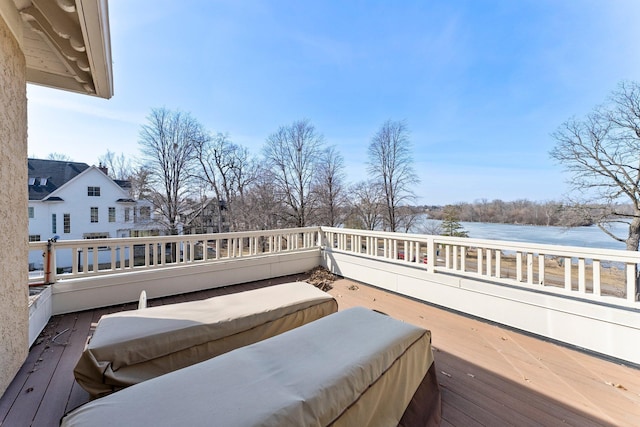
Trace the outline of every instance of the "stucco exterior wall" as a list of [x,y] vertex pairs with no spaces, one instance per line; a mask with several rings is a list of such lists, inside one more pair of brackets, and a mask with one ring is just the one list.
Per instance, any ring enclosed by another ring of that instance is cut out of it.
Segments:
[[16,40],[3,19],[0,18],[0,85],[0,237],[2,244],[0,255],[0,395],[2,395],[27,356],[28,348],[28,279],[27,266],[28,256],[27,235],[28,231],[27,206],[28,202],[27,189],[27,112],[26,89],[26,65],[24,56]]

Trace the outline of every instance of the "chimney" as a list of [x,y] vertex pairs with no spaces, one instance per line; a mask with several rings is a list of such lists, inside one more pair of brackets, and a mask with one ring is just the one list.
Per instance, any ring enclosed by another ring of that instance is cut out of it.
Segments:
[[108,167],[107,167],[100,162],[98,168],[101,171],[106,175],[108,176]]

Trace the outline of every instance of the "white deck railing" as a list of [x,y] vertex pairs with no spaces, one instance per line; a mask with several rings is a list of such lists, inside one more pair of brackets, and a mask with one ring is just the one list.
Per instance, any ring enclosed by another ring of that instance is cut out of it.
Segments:
[[210,263],[239,258],[293,252],[318,247],[320,229],[316,227],[261,231],[130,238],[94,239],[82,240],[59,240],[55,242],[31,242],[28,249],[32,252],[41,252],[43,259],[42,270],[30,273],[30,284],[52,284],[62,280],[134,271],[150,270],[168,267]]
[[637,267],[640,262],[640,252],[537,244],[518,242],[383,232],[322,227],[323,245],[334,250],[419,268],[433,274],[443,273],[502,283],[532,290],[575,296],[591,300],[639,308],[637,282]]
[[302,273],[322,264],[339,275],[430,303],[631,362],[640,364],[636,343],[640,340],[640,303],[637,296],[636,275],[640,254],[633,252],[436,236],[318,227],[296,229],[216,234],[64,241],[29,243],[35,257],[44,258],[45,272],[29,280],[33,283],[52,283],[49,313],[58,314],[137,301],[142,290],[152,298]]
[[33,242],[29,244],[30,250],[43,253],[43,271],[31,275],[30,284],[43,283],[54,283],[61,280],[193,264],[219,262],[225,260],[283,253],[322,247],[359,256],[423,269],[426,273],[456,275],[495,282],[527,289],[575,296],[599,302],[613,303],[639,309],[637,276],[640,252],[537,244],[503,241],[320,227],[303,228],[214,234],[58,241],[51,244],[51,250],[47,251],[47,242]]

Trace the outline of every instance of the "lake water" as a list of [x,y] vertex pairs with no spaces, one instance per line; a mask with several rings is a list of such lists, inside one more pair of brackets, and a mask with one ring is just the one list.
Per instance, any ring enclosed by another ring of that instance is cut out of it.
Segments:
[[[568,228],[551,226],[539,226],[508,224],[480,223],[472,222],[461,222],[462,227],[468,232],[470,238],[501,240],[547,244],[624,250],[626,247],[624,242],[619,242],[610,237],[596,226]],[[628,228],[625,226],[620,225],[613,227],[616,236],[626,237]]]

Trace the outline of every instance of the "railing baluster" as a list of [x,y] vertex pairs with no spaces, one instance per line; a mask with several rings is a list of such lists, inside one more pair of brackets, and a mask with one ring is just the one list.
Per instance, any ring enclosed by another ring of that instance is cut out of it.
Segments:
[[540,285],[544,285],[545,269],[545,255],[543,254],[539,254],[538,257],[538,279],[537,283]]
[[626,263],[626,297],[627,301],[634,302],[636,301],[636,285],[637,281],[636,272],[636,264],[630,263]]
[[578,261],[578,289],[579,293],[584,294],[586,293],[586,278],[585,263],[585,259],[583,258],[579,258]]
[[456,245],[452,247],[452,258],[453,264],[452,266],[453,270],[458,270],[458,255],[459,247]]
[[80,254],[79,250],[77,246],[72,247],[72,256],[71,260],[72,268],[72,273],[73,277],[78,275],[79,261],[80,260],[79,255]]
[[565,290],[570,291],[572,290],[572,259],[570,258],[565,258]]
[[[114,245],[110,245],[110,250],[109,248],[110,254],[110,269],[112,270],[116,270],[116,248]],[[121,270],[123,267],[122,262],[120,265]]]

